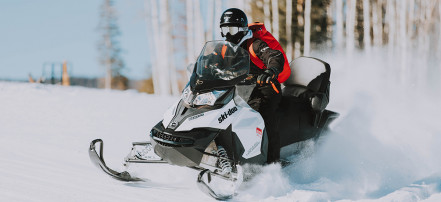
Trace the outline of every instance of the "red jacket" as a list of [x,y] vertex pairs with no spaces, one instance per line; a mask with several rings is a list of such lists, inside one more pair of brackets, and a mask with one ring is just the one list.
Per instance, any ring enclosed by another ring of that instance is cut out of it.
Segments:
[[[267,31],[263,23],[256,22],[249,24],[249,28],[253,33],[253,38],[249,39],[246,44],[246,47],[250,54],[250,59],[253,64],[262,70],[270,68],[275,71],[278,75],[277,80],[281,83],[285,82],[288,78],[290,76],[291,72],[287,58],[281,46],[277,40]],[[250,69],[251,73],[253,73],[253,69]]]

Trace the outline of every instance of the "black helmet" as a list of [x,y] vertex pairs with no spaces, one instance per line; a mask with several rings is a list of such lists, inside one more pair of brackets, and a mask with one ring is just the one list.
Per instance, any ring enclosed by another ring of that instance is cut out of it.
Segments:
[[[221,16],[220,21],[221,33],[222,37],[226,37],[226,41],[229,41],[235,43],[239,43],[241,39],[245,36],[248,30],[248,21],[246,15],[242,10],[235,8],[232,8],[225,10]],[[232,29],[233,33],[229,32],[226,28],[223,32],[221,27],[237,27],[236,29]]]
[[227,25],[235,25],[239,27],[248,27],[248,23],[246,14],[241,10],[237,8],[232,8],[225,10],[221,16],[220,21],[220,25],[221,27]]
[[247,17],[243,11],[237,8],[230,8],[223,12],[221,18],[220,26],[221,30],[221,35],[226,38],[225,40],[230,42],[237,43],[236,44],[240,42],[243,37],[247,34],[248,30],[248,21]]

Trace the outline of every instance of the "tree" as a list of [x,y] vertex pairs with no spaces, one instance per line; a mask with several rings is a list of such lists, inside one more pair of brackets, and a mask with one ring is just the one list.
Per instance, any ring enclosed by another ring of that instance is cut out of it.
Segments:
[[355,38],[354,34],[355,30],[356,10],[356,0],[347,0],[347,5],[346,24],[346,50],[349,56],[353,52],[355,45]]
[[273,0],[271,1],[272,13],[272,32],[273,36],[277,39],[279,39],[279,11],[278,0]]
[[363,36],[364,46],[367,51],[370,52],[371,46],[371,40],[370,31],[371,27],[370,18],[370,0],[363,0],[363,26],[364,30],[363,31],[364,35]]
[[292,2],[291,0],[287,0],[286,3],[286,38],[287,36],[286,54],[289,61],[291,61],[293,58],[292,33],[292,21],[293,23],[292,14]]
[[100,53],[99,58],[100,64],[104,65],[105,69],[106,69],[105,86],[106,89],[114,88],[123,89],[127,89],[128,85],[128,79],[121,73],[125,68],[125,64],[121,57],[121,49],[119,43],[118,38],[121,34],[117,22],[117,17],[116,10],[114,7],[114,0],[104,0],[104,1],[100,8],[100,19],[99,23],[98,28],[101,33],[101,39],[98,43],[98,49]]
[[305,21],[304,32],[304,55],[309,56],[310,52],[310,45],[311,27],[311,0],[306,0],[305,3],[305,12],[304,17]]
[[177,78],[176,67],[174,59],[175,51],[173,47],[174,37],[172,31],[173,21],[172,23],[171,10],[169,1],[145,0],[145,13],[147,13],[146,20],[150,35],[148,36],[153,38],[153,43],[151,46],[151,52],[153,56],[152,61],[152,76],[154,91],[155,94],[164,95],[178,95],[179,93]]

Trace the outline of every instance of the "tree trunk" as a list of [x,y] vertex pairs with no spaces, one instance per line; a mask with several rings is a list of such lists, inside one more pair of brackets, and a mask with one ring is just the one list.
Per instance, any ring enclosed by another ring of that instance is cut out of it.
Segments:
[[293,55],[292,36],[292,1],[290,0],[286,0],[286,32],[287,42],[286,55],[288,59],[288,61],[291,61],[293,59]]
[[193,22],[193,0],[186,0],[186,32],[186,38],[187,54],[186,52],[187,58],[187,64],[193,63],[195,59],[194,56],[194,42],[193,38],[194,34]]
[[272,27],[273,27],[272,31],[272,35],[278,40],[279,40],[279,19],[278,4],[278,0],[273,0],[271,1],[272,5]]
[[303,7],[303,3],[301,0],[297,0],[295,6],[296,10],[295,14],[296,24],[294,27],[294,33],[295,31],[293,42],[294,40],[294,57],[300,55],[301,55],[302,47],[302,43],[304,36],[302,39],[301,36],[301,32],[305,30],[303,29],[302,29],[304,25],[303,15],[304,15]]
[[330,3],[327,5],[326,12],[326,38],[327,38],[325,43],[327,47],[333,47],[333,35],[334,29],[333,24],[334,26],[334,20],[333,16],[335,9],[334,4]]
[[[439,31],[438,42],[439,44],[438,49],[439,47],[438,51],[439,53],[441,52],[441,2],[438,2],[438,6],[439,22]],[[441,61],[441,58],[441,54],[439,54],[438,53],[438,57],[440,57],[440,58],[437,58]],[[440,63],[439,61],[440,69],[441,71],[441,62]]]
[[356,6],[356,0],[347,0],[347,10],[348,8],[346,19],[346,48],[348,55],[351,55],[353,52],[355,45],[355,36],[354,34],[355,30],[355,26]]
[[308,56],[310,55],[310,44],[311,26],[311,0],[306,0],[305,3],[305,12],[304,17],[305,21],[304,32],[304,50],[303,55]]
[[170,47],[171,42],[171,38],[168,29],[170,21],[168,19],[168,12],[167,1],[159,1],[160,21],[160,28],[159,26],[160,34],[160,44],[156,51],[160,54],[156,59],[160,61],[159,69],[160,73],[160,81],[161,95],[169,95],[171,90],[170,81],[170,65],[169,61],[173,57],[167,57],[169,54],[174,55],[168,52],[167,48]]
[[344,37],[343,32],[344,27],[343,12],[343,0],[336,0],[336,44],[335,44],[337,48],[342,48],[343,46],[343,39]]
[[220,36],[220,27],[219,29],[220,23],[220,17],[222,12],[222,1],[215,0],[214,16],[212,24],[213,24],[213,39],[214,39],[218,38],[215,36]]
[[421,65],[422,67],[419,72],[420,72],[420,88],[425,89],[427,89],[429,82],[430,82],[429,75],[431,75],[431,71],[429,67],[429,57],[431,53],[430,47],[431,45],[431,25],[434,24],[433,20],[435,20],[432,16],[436,6],[437,1],[422,1],[425,3],[421,7],[423,11],[422,14],[422,29],[423,33],[421,46],[421,57],[420,57],[422,60]]
[[251,4],[252,0],[245,0],[244,11],[247,15],[248,17],[249,15],[250,19],[248,19],[249,22],[253,22],[251,18],[251,15],[252,17],[251,12],[252,14]]
[[[408,40],[410,43],[413,35],[414,35],[414,30],[415,12],[415,0],[408,0],[409,4],[409,11],[407,23],[407,32]],[[412,47],[413,44],[411,42],[410,47]]]
[[363,29],[364,34],[363,38],[364,43],[364,47],[367,52],[370,53],[371,49],[371,37],[370,32],[371,28],[370,17],[370,5],[369,1],[371,0],[363,0],[363,19],[364,31]]
[[401,57],[400,80],[403,85],[406,81],[407,67],[408,60],[407,62],[407,38],[406,19],[406,8],[407,10],[406,3],[407,1],[403,0],[405,1],[399,1],[400,5],[399,9],[400,29],[400,43]]
[[163,20],[167,23],[164,24],[164,31],[163,36],[165,36],[165,42],[166,40],[165,47],[165,55],[169,55],[169,57],[165,56],[164,55],[164,60],[168,61],[167,64],[167,69],[169,70],[168,74],[168,78],[169,84],[171,87],[171,92],[173,96],[178,96],[180,93],[178,85],[177,73],[176,71],[175,62],[174,39],[172,29],[173,22],[169,12],[170,6],[169,8],[168,3],[169,1],[161,1],[165,14],[164,12],[165,19]]
[[[438,47],[438,53],[441,53],[441,0],[439,3],[438,1],[438,6],[439,22],[439,29],[438,44],[439,42]],[[441,71],[441,54],[437,54],[438,58],[437,57],[438,61],[438,75]],[[438,79],[439,88],[441,88],[441,81],[439,80]],[[438,93],[439,91],[441,89],[438,89]]]
[[200,6],[200,2],[199,0],[195,0],[194,3],[194,10],[195,30],[195,36],[194,34],[195,40],[194,39],[195,44],[194,47],[196,48],[195,49],[193,53],[193,57],[196,58],[199,54],[205,43],[206,39],[205,40],[204,29],[203,18],[202,18]]
[[372,6],[373,24],[373,38],[374,44],[376,47],[380,47],[383,43],[383,11],[382,13],[383,0],[377,0],[375,4]]
[[160,63],[158,59],[159,55],[158,49],[160,46],[160,40],[158,12],[157,13],[158,8],[156,2],[156,0],[145,0],[145,11],[150,14],[151,29],[151,33],[153,40],[154,43],[151,50],[153,55],[152,60],[152,78],[154,90],[154,93],[159,95],[163,94],[161,86],[160,71]]
[[272,32],[271,25],[271,20],[270,22],[271,17],[269,1],[271,0],[264,0],[263,8],[264,12],[264,22],[266,29],[270,32]]
[[[206,2],[206,10],[208,11],[205,18],[208,23],[207,24],[213,21],[213,18],[215,18],[214,13],[215,15],[214,9],[215,9],[213,0],[209,0],[207,1]],[[207,28],[205,34],[205,38],[208,42],[209,41],[214,39],[213,34],[214,29],[212,29],[212,26],[207,26]]]
[[[111,89],[111,88],[112,70],[110,58],[110,56],[108,56],[108,58],[106,60],[106,68],[105,85],[105,89]],[[106,45],[107,49],[110,49],[111,45],[111,41],[109,36],[107,36],[105,40],[106,40]]]
[[391,1],[387,1],[387,13],[386,13],[388,17],[387,16],[388,28],[388,45],[389,57],[392,58],[393,58],[395,42],[396,26],[396,17],[395,19],[396,14],[395,5],[395,1],[389,0]]

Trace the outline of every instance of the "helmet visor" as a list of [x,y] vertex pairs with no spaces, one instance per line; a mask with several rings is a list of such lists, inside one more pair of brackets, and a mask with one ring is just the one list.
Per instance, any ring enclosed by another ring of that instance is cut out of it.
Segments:
[[234,35],[236,34],[240,31],[247,31],[247,27],[243,27],[231,26],[224,26],[222,27],[221,28],[221,32],[224,36],[228,34],[226,33],[231,33],[229,34]]

